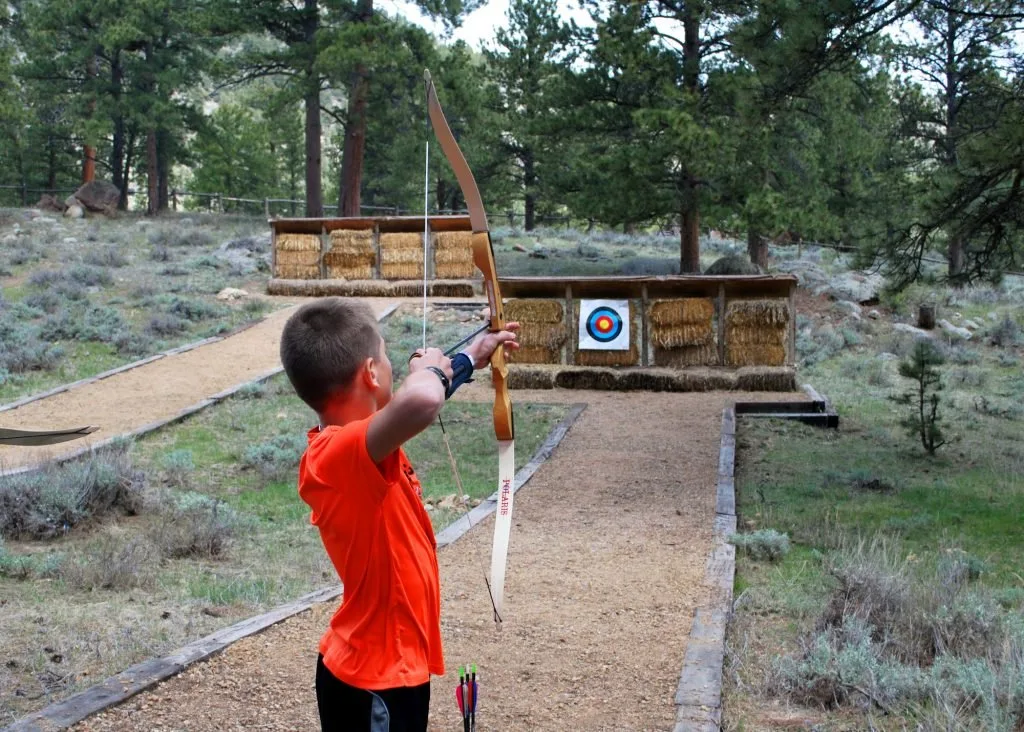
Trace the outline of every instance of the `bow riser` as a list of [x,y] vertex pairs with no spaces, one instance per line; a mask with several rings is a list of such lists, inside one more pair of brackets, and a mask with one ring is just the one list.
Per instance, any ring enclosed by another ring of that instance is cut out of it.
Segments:
[[[496,332],[505,329],[505,320],[502,300],[498,294],[495,279],[495,266],[491,241],[488,232],[477,232],[472,235],[472,248],[474,264],[484,274],[484,290],[488,298],[490,310],[490,332]],[[503,347],[493,351],[490,361],[492,382],[495,390],[495,400],[493,410],[493,420],[497,439],[501,441],[509,441],[514,439],[514,425],[512,407],[507,387],[508,368]]]

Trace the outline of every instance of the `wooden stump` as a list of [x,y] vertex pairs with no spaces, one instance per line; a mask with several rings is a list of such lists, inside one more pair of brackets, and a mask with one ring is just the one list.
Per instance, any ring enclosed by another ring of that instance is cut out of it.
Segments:
[[931,330],[935,328],[936,322],[936,309],[934,304],[919,305],[918,318],[918,327],[922,329]]

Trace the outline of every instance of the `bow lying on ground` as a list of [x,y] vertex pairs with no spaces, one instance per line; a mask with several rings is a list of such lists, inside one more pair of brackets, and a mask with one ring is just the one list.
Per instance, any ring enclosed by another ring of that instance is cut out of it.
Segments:
[[[493,421],[498,444],[499,467],[497,507],[489,587],[496,622],[500,625],[503,605],[504,585],[513,504],[515,463],[514,454],[514,422],[511,402],[507,387],[508,372],[505,360],[504,348],[500,347],[493,352],[490,361],[492,382],[495,390]],[[488,224],[480,193],[470,168],[450,129],[439,102],[429,72],[425,72],[429,115],[436,137],[457,179],[468,207],[472,231],[472,249],[474,264],[483,274],[485,291],[490,307],[490,332],[506,329],[502,299],[500,294]]]
[[99,427],[91,426],[58,430],[28,430],[8,428],[0,428],[0,445],[21,446],[42,446],[60,443],[76,439],[96,431]]

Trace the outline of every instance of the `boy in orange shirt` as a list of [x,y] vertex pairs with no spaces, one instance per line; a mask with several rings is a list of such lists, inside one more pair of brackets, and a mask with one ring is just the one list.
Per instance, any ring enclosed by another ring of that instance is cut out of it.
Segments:
[[297,395],[317,413],[321,424],[308,432],[308,447],[300,462],[298,491],[312,510],[311,521],[319,530],[326,550],[344,585],[343,601],[320,642],[316,676],[318,711],[324,732],[426,732],[431,676],[445,673],[441,646],[439,577],[433,528],[422,503],[420,483],[400,446],[433,423],[447,399],[499,347],[517,348],[514,322],[501,332],[484,334],[452,360],[435,347],[418,351],[400,388],[392,395],[392,370],[374,314],[366,304],[333,296],[304,305],[288,320],[281,338],[281,360]]

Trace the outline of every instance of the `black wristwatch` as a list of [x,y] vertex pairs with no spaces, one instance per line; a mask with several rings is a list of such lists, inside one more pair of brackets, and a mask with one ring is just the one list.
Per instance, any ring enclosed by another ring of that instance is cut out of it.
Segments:
[[441,369],[435,366],[427,366],[426,369],[436,374],[442,383],[446,397],[448,396],[450,388],[450,381]]

